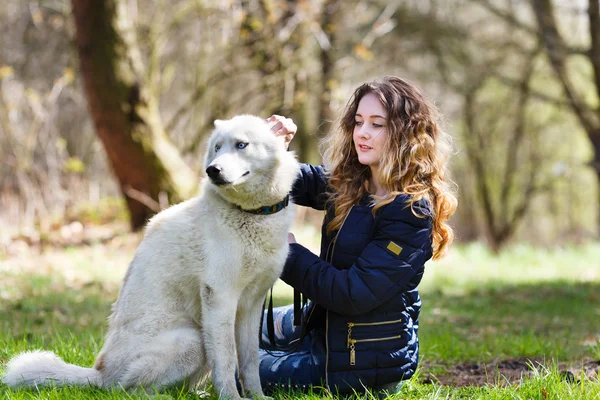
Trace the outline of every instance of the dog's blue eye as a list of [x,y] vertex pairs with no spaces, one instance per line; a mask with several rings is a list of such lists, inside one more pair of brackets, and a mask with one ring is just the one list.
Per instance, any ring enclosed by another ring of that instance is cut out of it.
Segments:
[[215,152],[218,152],[221,147],[220,145],[215,145]]
[[238,142],[236,145],[237,149],[244,149],[248,144],[249,143],[242,142]]

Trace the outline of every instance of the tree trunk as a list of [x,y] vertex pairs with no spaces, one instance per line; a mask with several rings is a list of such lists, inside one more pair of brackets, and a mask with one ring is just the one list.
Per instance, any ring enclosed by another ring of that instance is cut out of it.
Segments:
[[[532,0],[532,7],[537,23],[539,34],[542,39],[551,66],[562,88],[572,110],[585,130],[590,140],[594,152],[594,156],[590,163],[597,175],[600,188],[600,114],[597,107],[588,105],[584,96],[576,91],[572,79],[567,71],[567,58],[572,53],[559,31],[555,15],[555,9],[552,0]],[[596,94],[600,97],[600,6],[597,0],[588,0],[588,8],[589,26],[591,45],[584,54],[588,58],[594,73],[594,82]],[[597,201],[598,206],[598,233],[600,233],[600,190]]]
[[335,47],[339,34],[341,20],[342,0],[328,0],[324,2],[321,17],[321,27],[327,35],[328,43],[320,43],[320,59],[322,71],[322,83],[321,94],[319,98],[319,138],[327,135],[332,130],[335,118],[334,114],[330,106],[333,89],[338,86],[337,78],[335,74],[335,66],[336,62]]
[[594,132],[587,132],[594,152],[594,158],[590,161],[590,165],[594,170],[596,174],[597,178],[598,186],[597,194],[598,198],[597,217],[597,234],[600,235],[600,129],[598,129]]
[[76,29],[76,44],[80,62],[80,68],[91,114],[99,137],[103,144],[128,206],[132,230],[142,229],[149,217],[157,211],[158,200],[162,192],[166,194],[170,202],[177,202],[194,195],[198,188],[197,179],[181,158],[178,151],[166,136],[159,113],[157,100],[145,86],[143,69],[135,39],[135,33],[131,22],[127,19],[125,2],[121,0],[72,0],[73,12]]

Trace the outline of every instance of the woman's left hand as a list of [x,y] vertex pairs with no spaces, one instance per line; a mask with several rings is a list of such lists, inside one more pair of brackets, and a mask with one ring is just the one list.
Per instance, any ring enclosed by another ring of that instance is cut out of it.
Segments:
[[288,233],[288,244],[297,243],[295,237],[293,233],[289,232]]

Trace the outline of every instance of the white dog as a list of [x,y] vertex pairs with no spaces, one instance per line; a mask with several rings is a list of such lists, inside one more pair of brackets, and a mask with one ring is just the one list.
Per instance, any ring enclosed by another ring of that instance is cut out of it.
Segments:
[[287,235],[293,221],[293,204],[287,206],[288,196],[299,169],[293,153],[285,151],[283,143],[271,133],[268,124],[259,117],[244,115],[225,121],[215,121],[215,129],[209,140],[205,163],[208,177],[201,196],[171,207],[152,218],[125,276],[123,286],[110,318],[105,343],[92,368],[85,368],[66,363],[51,352],[35,351],[18,355],[8,363],[3,379],[8,386],[23,386],[72,384],[108,387],[116,385],[126,388],[159,388],[188,380],[192,388],[212,371],[213,384],[219,396],[240,400],[235,379],[236,366],[245,396],[264,397],[260,383],[258,368],[259,325],[264,297],[281,273],[288,252]]

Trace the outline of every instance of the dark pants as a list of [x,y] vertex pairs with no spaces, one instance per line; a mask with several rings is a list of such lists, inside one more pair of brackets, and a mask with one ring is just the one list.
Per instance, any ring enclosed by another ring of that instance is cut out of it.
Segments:
[[[262,334],[259,352],[260,364],[260,376],[263,389],[266,394],[271,393],[279,388],[305,391],[316,390],[320,387],[324,387],[326,350],[325,345],[325,332],[319,328],[312,329],[300,340],[300,327],[293,324],[293,305],[274,308],[274,317],[275,347],[271,344],[268,337],[266,313],[263,319]],[[283,349],[292,349],[292,351],[280,351]]]

